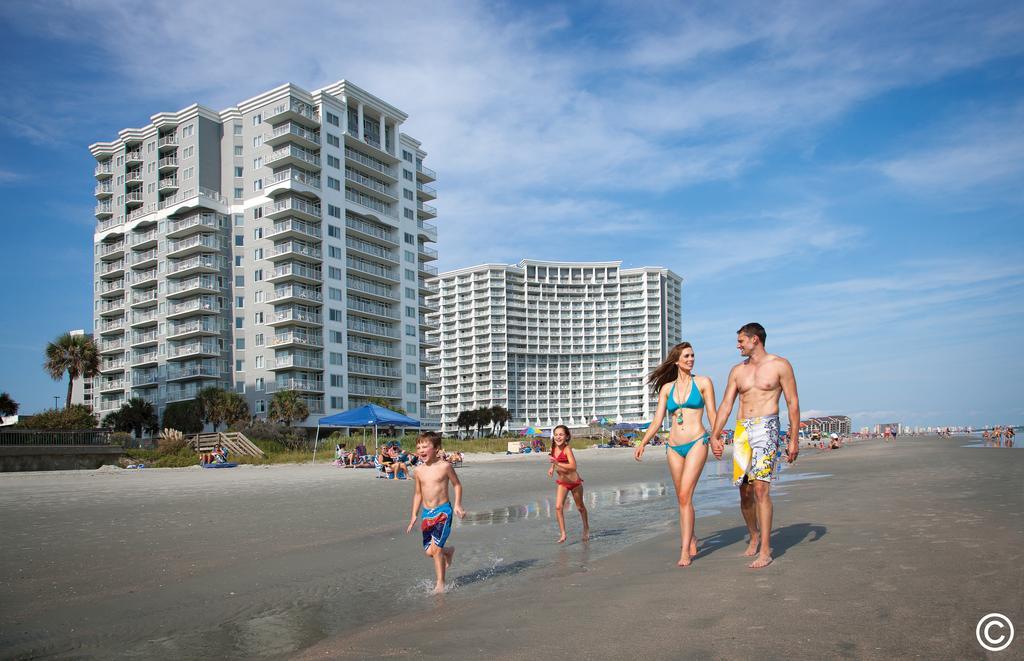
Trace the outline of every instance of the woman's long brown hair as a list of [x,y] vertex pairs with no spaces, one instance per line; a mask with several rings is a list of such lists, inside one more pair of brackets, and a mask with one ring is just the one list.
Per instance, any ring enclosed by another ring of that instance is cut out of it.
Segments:
[[687,348],[693,348],[689,342],[683,342],[672,347],[668,354],[661,364],[652,371],[648,377],[647,382],[651,387],[652,391],[656,396],[659,393],[662,386],[675,380],[678,376],[678,368],[676,364],[682,351]]
[[565,446],[569,446],[571,442],[571,433],[569,429],[566,425],[557,425],[552,431],[550,455],[554,456],[556,445],[554,438],[554,431],[560,428],[565,430],[566,440]]

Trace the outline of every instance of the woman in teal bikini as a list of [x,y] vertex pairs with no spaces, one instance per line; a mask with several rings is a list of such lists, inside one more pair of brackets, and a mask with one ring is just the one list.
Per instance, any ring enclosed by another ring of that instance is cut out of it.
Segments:
[[658,403],[655,417],[635,451],[635,460],[641,461],[646,446],[661,427],[666,414],[670,416],[671,424],[669,440],[666,449],[668,464],[677,495],[681,530],[681,552],[678,566],[689,566],[697,552],[692,497],[707,457],[709,437],[703,422],[706,407],[710,428],[714,426],[716,415],[714,387],[710,378],[692,374],[695,355],[690,343],[684,342],[673,347],[666,358],[648,377],[648,383],[658,396]]

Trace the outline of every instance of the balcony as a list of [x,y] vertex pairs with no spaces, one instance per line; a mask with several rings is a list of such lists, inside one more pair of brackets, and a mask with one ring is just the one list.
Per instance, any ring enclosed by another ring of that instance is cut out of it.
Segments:
[[140,206],[136,208],[127,214],[127,222],[133,222],[151,214],[155,212],[157,206],[151,203],[151,204]]
[[427,238],[431,242],[437,242],[437,228],[434,224],[420,220],[417,223],[419,236]]
[[151,309],[139,311],[140,310],[133,311],[131,319],[131,325],[134,327],[142,327],[156,324],[159,316],[158,310],[155,308],[151,308]]
[[287,241],[289,242],[276,244],[269,258],[273,261],[279,261],[294,258],[300,258],[319,263],[322,259],[322,251],[317,247],[298,241]]
[[217,314],[220,310],[215,297],[211,296],[202,296],[176,303],[172,301],[168,303],[167,314],[167,319],[178,319],[195,314]]
[[372,396],[399,399],[402,397],[400,389],[378,386],[374,386],[359,384],[351,384],[349,387],[349,393],[355,395]]
[[345,150],[346,164],[358,165],[369,170],[369,174],[378,175],[382,175],[392,180],[391,183],[395,183],[399,180],[396,168],[384,161],[364,154],[350,147],[346,146]]
[[398,368],[376,364],[360,360],[349,360],[348,373],[366,376],[372,376],[386,378],[400,379],[402,376],[401,372]]
[[324,392],[324,384],[323,380],[307,379],[296,379],[279,379],[272,383],[268,384],[267,391],[269,393],[284,391],[313,392],[321,393]]
[[132,347],[142,347],[151,346],[157,344],[158,338],[158,334],[156,329],[148,331],[136,331],[132,337]]
[[270,342],[271,347],[278,348],[292,346],[323,347],[323,342],[322,335],[302,332],[290,331],[280,332],[279,330],[273,337]]
[[119,240],[115,242],[98,244],[97,249],[97,253],[101,260],[111,260],[123,258],[125,249],[125,240]]
[[399,339],[400,336],[398,327],[377,323],[366,322],[348,316],[347,321],[347,329],[350,331],[363,334],[391,339]]
[[216,252],[221,250],[222,244],[218,237],[214,235],[202,234],[175,241],[168,242],[168,249],[167,256],[171,258],[180,258],[203,252]]
[[97,271],[101,278],[112,278],[124,276],[125,267],[124,260],[122,259],[112,262],[101,262],[97,269]]
[[418,284],[419,292],[420,294],[431,295],[437,295],[439,290],[437,282],[429,282],[423,279],[420,279]]
[[148,307],[157,305],[158,294],[156,289],[133,292],[131,299],[131,305],[133,308],[140,307]]
[[346,237],[346,246],[350,252],[358,252],[365,256],[398,264],[399,258],[397,251],[374,244],[352,237]]
[[220,355],[221,350],[217,342],[213,340],[201,340],[189,342],[184,344],[171,344],[168,348],[168,360],[179,360],[185,358],[203,356],[215,357]]
[[222,288],[222,283],[219,277],[211,275],[198,275],[181,280],[169,280],[167,284],[167,299],[181,298],[198,294],[218,294]]
[[104,181],[97,184],[94,191],[94,195],[98,198],[103,199],[112,197],[113,193],[113,187],[110,181]]
[[168,387],[166,396],[168,403],[172,402],[195,399],[200,391],[208,386],[201,384],[190,384],[186,386],[182,386],[177,388]]
[[313,152],[294,145],[287,145],[274,150],[267,158],[266,166],[272,168],[282,167],[288,165],[294,165],[306,169],[314,169],[319,171],[321,168],[321,160],[319,155]]
[[263,206],[263,212],[265,217],[273,219],[279,219],[287,217],[293,217],[312,222],[319,222],[322,217],[321,207],[319,203],[310,202],[303,198],[290,195]]
[[168,155],[160,158],[158,161],[158,173],[163,174],[169,172],[177,168],[179,162],[176,155]]
[[125,287],[123,277],[122,279],[113,281],[102,281],[100,284],[99,291],[102,297],[111,297],[123,295]]
[[394,201],[398,201],[398,196],[392,189],[388,183],[373,177],[364,174],[350,167],[345,167],[345,177],[346,181],[353,184],[356,189],[363,188],[365,193],[385,195]]
[[123,379],[99,379],[98,390],[101,392],[123,391],[128,383]]
[[132,376],[132,387],[149,387],[158,385],[159,381],[159,373],[155,370],[147,370],[143,371],[136,371]]
[[346,228],[367,238],[384,241],[397,246],[398,242],[395,231],[391,228],[366,222],[351,216],[347,215],[345,221]]
[[113,359],[108,359],[100,361],[100,372],[104,373],[122,371],[126,368],[128,364],[123,357]]
[[160,137],[158,141],[158,150],[160,153],[169,152],[176,148],[179,145],[177,136],[174,134],[167,134]]
[[321,177],[298,168],[288,168],[272,175],[269,179],[265,180],[264,194],[271,196],[279,192],[292,191],[314,195],[319,195],[321,190]]
[[222,327],[213,317],[205,316],[200,318],[182,322],[171,322],[167,337],[169,339],[180,340],[207,335],[217,335],[221,333]]
[[322,303],[322,294],[320,290],[294,285],[279,286],[274,288],[273,296],[269,302],[274,303],[283,303],[292,301],[297,302],[307,302]]
[[197,232],[204,232],[215,231],[219,229],[219,223],[217,215],[212,213],[199,213],[188,217],[176,220],[169,220],[167,224],[167,231],[166,236],[170,239],[176,239],[184,237]]
[[131,365],[134,367],[152,366],[157,364],[158,360],[157,350],[155,348],[148,351],[136,351],[132,353]]
[[318,268],[313,268],[301,263],[290,262],[277,266],[273,271],[265,280],[275,283],[293,280],[309,284],[319,284],[322,280],[322,271]]
[[125,202],[126,208],[134,208],[143,204],[143,193],[140,186],[139,189],[125,194]]
[[178,180],[176,176],[161,178],[158,183],[158,191],[161,193],[169,193],[178,189]]
[[417,195],[418,199],[425,200],[431,200],[436,199],[437,195],[436,190],[432,187],[417,181],[416,185]]
[[274,240],[287,238],[310,239],[308,238],[319,239],[322,237],[320,226],[294,219],[288,219],[275,222],[266,237]]
[[438,254],[437,250],[428,247],[421,243],[420,243],[418,247],[418,252],[420,256],[427,260],[438,260]]
[[113,205],[109,200],[97,204],[94,212],[97,219],[105,219],[110,218],[113,214]]
[[435,171],[428,167],[424,166],[420,161],[416,163],[417,180],[426,183],[435,182],[437,177]]
[[267,324],[273,327],[292,325],[303,325],[313,327],[322,326],[322,315],[318,312],[298,307],[292,307],[275,311]]
[[275,147],[290,142],[311,150],[320,149],[321,139],[320,131],[308,129],[297,123],[290,121],[273,128],[271,132],[264,137],[263,144]]
[[111,160],[107,160],[98,163],[94,170],[95,177],[101,179],[107,179],[112,177],[113,168]]
[[158,230],[155,228],[148,231],[140,233],[132,233],[130,236],[130,242],[133,249],[139,249],[152,248],[157,245],[159,237]]
[[273,362],[271,370],[276,370],[297,368],[323,370],[323,362],[321,357],[302,354],[279,354]]
[[116,353],[124,351],[128,345],[123,337],[109,340],[101,340],[99,343],[99,352],[102,354]]
[[143,162],[143,154],[141,149],[135,150],[127,151],[125,155],[125,164],[128,165],[138,164]]
[[158,273],[156,267],[147,271],[135,272],[130,279],[132,288],[145,288],[157,285]]
[[375,316],[386,320],[395,321],[400,320],[400,315],[397,310],[386,305],[361,301],[349,296],[346,302],[347,309],[361,314]]
[[418,218],[422,219],[427,218],[437,218],[437,212],[436,208],[421,201],[417,201],[417,210]]
[[103,300],[98,308],[101,315],[108,316],[115,314],[123,314],[125,307],[125,302],[123,297],[112,300]]
[[398,295],[393,287],[378,284],[349,277],[346,282],[348,289],[356,291],[368,295],[380,298],[389,303],[398,298]]
[[387,281],[397,283],[399,279],[396,273],[393,269],[384,267],[377,264],[360,259],[355,259],[351,257],[346,257],[346,264],[347,268],[365,275]]
[[168,275],[173,275],[179,277],[201,273],[216,273],[220,271],[222,266],[223,261],[219,255],[207,253],[180,260],[173,260],[168,262]]
[[183,363],[176,369],[171,366],[168,367],[167,376],[167,380],[171,381],[202,378],[218,378],[222,375],[216,365],[211,361],[197,361],[190,363]]
[[100,334],[122,333],[126,325],[124,318],[118,318],[116,319],[107,319],[100,322],[98,328]]
[[298,100],[289,98],[288,101],[275,107],[264,117],[264,121],[273,125],[286,121],[292,121],[316,129],[320,127],[320,115],[317,109],[313,106]]
[[438,276],[438,271],[437,267],[431,264],[424,262],[419,262],[418,269],[420,275],[429,278]]
[[158,251],[155,247],[146,251],[133,253],[131,261],[133,269],[144,269],[150,267],[156,266],[158,259]]
[[400,358],[400,352],[398,346],[374,342],[362,342],[349,339],[347,346],[349,353],[356,353],[373,357]]
[[127,171],[125,175],[125,184],[136,183],[143,183],[143,172],[141,168],[133,170]]

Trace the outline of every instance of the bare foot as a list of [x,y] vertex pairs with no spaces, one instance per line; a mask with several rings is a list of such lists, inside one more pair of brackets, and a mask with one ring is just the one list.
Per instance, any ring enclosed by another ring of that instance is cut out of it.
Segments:
[[590,535],[589,528],[584,528],[583,533],[582,539],[584,542],[589,541]]
[[757,554],[759,543],[756,538],[750,541],[746,550],[743,555],[747,557],[752,557]]
[[749,568],[758,569],[763,568],[769,565],[773,562],[773,558],[769,555],[759,555],[758,558],[748,565]]
[[454,553],[455,555],[455,546],[444,549],[443,553],[444,553],[446,569],[450,568],[452,564]]
[[698,555],[699,551],[695,539],[692,539],[690,546],[689,555],[692,557]]
[[566,534],[562,533],[556,543],[560,544],[565,542],[566,540]]
[[680,567],[685,567],[690,566],[692,560],[690,555],[683,553],[681,556],[677,564]]
[[434,586],[436,587],[431,591],[432,596],[433,595],[443,594],[445,591],[445,586],[442,582]]

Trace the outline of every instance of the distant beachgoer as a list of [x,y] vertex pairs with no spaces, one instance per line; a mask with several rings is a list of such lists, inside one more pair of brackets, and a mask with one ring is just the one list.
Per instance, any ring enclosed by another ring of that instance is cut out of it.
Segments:
[[[445,547],[451,530],[453,514],[463,518],[466,514],[462,507],[462,485],[451,463],[439,460],[438,453],[441,443],[441,436],[436,432],[423,432],[416,438],[416,451],[421,463],[412,478],[415,484],[411,517],[405,533],[410,533],[417,520],[423,506],[422,527],[424,553],[434,561],[436,580],[434,594],[444,592],[446,571],[451,566],[455,550],[454,546]],[[449,483],[454,491],[454,508],[449,500]]]
[[343,467],[350,463],[351,454],[346,449],[346,443],[336,444],[335,453],[335,459],[334,464]]
[[684,567],[690,565],[694,556],[698,553],[693,502],[693,494],[707,459],[709,437],[703,422],[706,407],[709,423],[713,426],[716,421],[715,395],[712,381],[709,377],[693,375],[695,353],[689,341],[674,346],[660,365],[651,372],[647,382],[658,396],[656,415],[634,452],[635,460],[641,461],[645,447],[661,427],[666,414],[670,417],[670,432],[666,447],[666,457],[678,500],[681,540],[681,550],[678,565]]
[[830,436],[830,449],[839,449],[840,447],[839,435],[833,432]]
[[776,472],[780,446],[779,400],[784,394],[788,410],[791,434],[788,444],[788,463],[794,463],[799,453],[799,446],[796,440],[800,419],[796,380],[792,366],[785,358],[765,352],[766,331],[760,323],[749,323],[737,330],[737,347],[746,360],[732,368],[712,433],[711,448],[716,458],[721,458],[724,449],[720,434],[731,413],[736,396],[740,396],[740,408],[734,437],[733,464],[734,484],[739,487],[741,511],[751,537],[745,556],[759,556],[748,566],[757,570],[772,563],[770,543],[773,509],[770,493],[771,482]]
[[583,480],[577,471],[577,463],[573,452],[570,446],[571,438],[571,433],[566,425],[558,425],[553,429],[549,460],[551,464],[548,471],[549,478],[557,471],[556,485],[556,517],[560,532],[560,536],[557,543],[563,543],[567,538],[564,516],[564,504],[568,494],[571,492],[581,517],[583,528],[583,541],[589,541],[589,527],[588,512],[583,501]]

